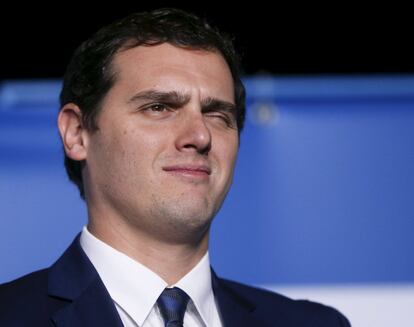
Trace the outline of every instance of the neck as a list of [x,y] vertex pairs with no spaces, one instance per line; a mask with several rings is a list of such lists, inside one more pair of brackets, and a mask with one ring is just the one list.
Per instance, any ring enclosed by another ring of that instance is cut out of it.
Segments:
[[[97,238],[142,264],[157,274],[166,281],[168,285],[172,285],[176,283],[190,271],[202,258],[208,250],[208,238],[209,234],[207,230],[199,240],[186,242],[172,242],[170,239],[167,243],[161,239],[153,237],[147,233],[118,222],[114,222],[109,219],[97,222],[91,216],[88,225],[88,230]],[[104,219],[101,215],[100,219]]]

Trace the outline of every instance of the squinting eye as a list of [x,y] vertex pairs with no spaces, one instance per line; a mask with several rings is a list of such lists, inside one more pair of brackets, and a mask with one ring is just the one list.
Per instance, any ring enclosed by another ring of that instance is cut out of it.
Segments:
[[229,127],[233,127],[234,123],[233,124],[233,119],[232,119],[226,115],[222,114],[213,114],[209,117],[217,118],[224,123]]

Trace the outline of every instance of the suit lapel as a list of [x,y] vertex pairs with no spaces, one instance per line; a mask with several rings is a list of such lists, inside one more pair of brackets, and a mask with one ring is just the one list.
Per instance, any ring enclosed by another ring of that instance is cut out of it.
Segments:
[[59,311],[54,314],[52,319],[58,327],[71,327],[75,326],[79,327],[88,326],[106,326],[110,327],[114,326],[123,326],[115,307],[110,297],[99,278],[97,278],[79,297]]
[[231,327],[236,326],[241,327],[246,326],[262,326],[262,322],[255,316],[256,307],[247,299],[243,297],[232,289],[228,288],[222,280],[218,277],[212,269],[212,280],[213,290],[218,303],[222,321],[224,327]]
[[123,325],[114,305],[112,300],[95,269],[80,246],[79,235],[72,244],[62,256],[49,270],[48,283],[48,293],[51,297],[60,299],[68,303],[63,308],[53,314],[52,319],[56,326],[63,327],[75,326],[79,327],[86,326],[117,326],[122,327]]

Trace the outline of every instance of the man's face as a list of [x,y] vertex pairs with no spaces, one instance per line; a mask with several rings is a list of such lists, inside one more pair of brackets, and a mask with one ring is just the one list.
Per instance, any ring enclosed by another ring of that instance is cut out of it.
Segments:
[[99,130],[90,134],[88,139],[85,177],[88,205],[104,207],[104,213],[116,216],[120,223],[158,237],[184,239],[192,232],[194,237],[201,237],[207,231],[210,221],[219,209],[230,187],[238,148],[238,134],[235,112],[234,86],[230,71],[222,56],[214,52],[187,50],[167,44],[147,47],[141,46],[117,53],[112,65],[116,76],[116,82],[105,98],[97,122]]

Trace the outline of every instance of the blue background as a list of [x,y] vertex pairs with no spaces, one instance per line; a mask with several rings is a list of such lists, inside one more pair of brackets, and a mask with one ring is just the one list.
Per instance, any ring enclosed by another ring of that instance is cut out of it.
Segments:
[[[375,76],[286,78],[258,77],[245,79],[248,92],[248,115],[242,139],[233,187],[213,225],[211,244],[212,263],[219,275],[252,284],[389,283],[414,281],[414,200],[414,76],[380,76]],[[56,126],[60,81],[35,81],[31,82],[5,82],[0,85],[0,231],[0,283],[53,263],[86,222],[86,211],[75,186],[68,182],[63,165],[63,155]]]

